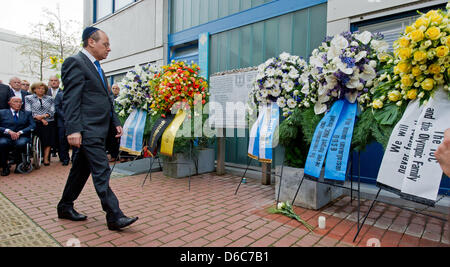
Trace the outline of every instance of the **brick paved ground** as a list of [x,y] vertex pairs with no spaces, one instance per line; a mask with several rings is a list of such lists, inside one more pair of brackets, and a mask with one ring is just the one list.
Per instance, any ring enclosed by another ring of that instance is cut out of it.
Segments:
[[[125,215],[141,217],[137,223],[121,232],[112,232],[107,229],[103,211],[90,179],[75,206],[78,211],[89,216],[86,222],[72,222],[57,219],[56,206],[63,189],[69,168],[53,162],[50,167],[44,167],[27,175],[12,174],[7,177],[0,177],[0,191],[64,247],[70,238],[78,238],[83,246],[120,246],[215,247],[265,247],[269,246],[280,247],[366,246],[369,239],[376,238],[381,240],[381,246],[450,246],[449,224],[435,219],[414,214],[383,204],[378,204],[364,226],[356,242],[352,242],[355,232],[356,202],[351,206],[349,197],[344,197],[320,211],[313,211],[300,208],[294,209],[300,216],[317,228],[317,218],[324,215],[327,219],[327,229],[310,232],[298,222],[280,215],[268,214],[267,209],[275,202],[273,186],[263,186],[256,180],[248,179],[248,183],[242,186],[237,197],[234,193],[240,178],[231,175],[217,176],[210,174],[193,177],[191,190],[189,193],[187,179],[178,179],[166,178],[160,173],[155,174],[152,181],[141,187],[144,175],[111,180],[111,186],[118,197]],[[370,201],[364,201],[362,211],[367,211]]]

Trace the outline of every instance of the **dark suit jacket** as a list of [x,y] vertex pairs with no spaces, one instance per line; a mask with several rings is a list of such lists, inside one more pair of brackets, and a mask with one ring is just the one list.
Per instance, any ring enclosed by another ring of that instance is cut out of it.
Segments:
[[59,90],[56,96],[54,101],[55,105],[55,118],[57,125],[58,128],[64,128],[64,119],[63,100],[63,91]]
[[8,109],[9,107],[8,100],[9,102],[10,92],[10,87],[6,85],[2,84],[0,84],[0,110],[3,109]]
[[[30,93],[25,91],[21,90],[22,100],[22,105],[21,110],[25,110],[25,97],[29,95],[30,95]],[[15,94],[13,90],[14,89],[9,88],[9,93],[10,91],[9,97],[11,97],[15,96]],[[6,108],[9,108],[9,104],[8,107]]]
[[[46,96],[47,95],[51,97],[53,97],[52,93],[52,89],[50,88],[48,88]],[[56,111],[56,107],[55,108],[55,113],[54,117],[56,122],[58,123],[58,115]],[[57,95],[61,92],[61,89],[59,88]],[[63,126],[56,126],[59,127],[65,127]],[[55,99],[56,100],[56,96]],[[56,106],[56,102],[55,103]]]
[[35,123],[31,112],[28,112],[20,110],[18,114],[19,118],[17,124],[14,120],[14,117],[10,109],[6,109],[0,110],[0,136],[9,136],[4,134],[5,130],[9,129],[15,132],[22,131],[24,136],[30,136],[31,131],[35,129]]
[[[48,88],[47,94],[48,96],[52,96],[52,89],[50,88]],[[61,92],[61,88],[60,90],[59,88],[58,93]]]
[[[113,101],[113,94],[103,84],[100,76],[93,64],[86,55],[81,52],[76,55],[66,59],[62,66],[62,80],[65,87],[63,97],[63,107],[66,131],[67,135],[80,132],[84,138],[99,137],[105,139],[107,138],[109,129],[111,124],[116,127],[121,125],[117,115],[114,110]],[[102,71],[105,82],[108,81]]]

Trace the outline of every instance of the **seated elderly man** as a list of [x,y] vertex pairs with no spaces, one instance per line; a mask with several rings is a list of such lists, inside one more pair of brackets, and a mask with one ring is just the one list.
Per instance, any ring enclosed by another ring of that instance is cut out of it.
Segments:
[[[9,103],[10,108],[6,109],[0,110],[0,167],[3,167],[1,176],[7,176],[11,173],[8,164],[8,158],[9,152],[16,148],[21,152],[25,152],[27,143],[29,143],[31,131],[35,128],[35,123],[31,113],[21,110],[22,104],[22,98],[14,96],[10,98]],[[15,174],[17,172],[17,164],[16,166]],[[18,164],[19,156],[16,161]]]

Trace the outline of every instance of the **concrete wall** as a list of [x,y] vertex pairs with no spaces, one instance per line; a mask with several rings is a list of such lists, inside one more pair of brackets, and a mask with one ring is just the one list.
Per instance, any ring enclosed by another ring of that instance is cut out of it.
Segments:
[[167,43],[167,1],[161,0],[141,0],[93,24],[92,23],[93,15],[93,9],[92,0],[84,0],[85,7],[84,22],[85,26],[92,25],[99,28],[106,32],[110,39],[111,47],[112,51],[107,59],[102,62],[102,66],[108,76],[125,72],[137,64],[141,64],[149,62],[156,62],[159,64],[164,64],[166,58],[165,47]]
[[[2,80],[4,84],[8,84],[10,79],[15,76],[16,76],[23,80],[27,80],[31,83],[39,80],[39,77],[32,75],[27,69],[27,58],[21,55],[21,48],[23,40],[28,37],[19,35],[13,32],[1,29],[0,30],[0,80]],[[57,72],[53,70],[49,69],[44,69],[44,81],[47,82],[49,77]]]
[[448,2],[445,0],[328,0],[327,35],[333,35],[338,34],[344,31],[349,31],[351,23],[377,18],[399,13],[415,10],[425,7],[444,3]]

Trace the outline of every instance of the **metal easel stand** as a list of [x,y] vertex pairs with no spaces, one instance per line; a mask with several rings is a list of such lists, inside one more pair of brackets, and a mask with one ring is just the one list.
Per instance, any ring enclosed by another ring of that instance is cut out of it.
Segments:
[[[280,196],[280,192],[281,188],[282,180],[284,165],[284,161],[285,159],[283,154],[283,158],[281,167],[281,171],[280,175],[278,175],[270,170],[270,174],[280,178],[279,188],[278,189],[277,204],[278,206]],[[237,195],[239,189],[244,179],[246,174],[249,169],[251,163],[253,159],[249,157],[247,162],[247,166],[245,171],[235,192],[235,195]],[[267,174],[267,172],[265,171],[261,171],[261,173]]]
[[[121,155],[123,151],[119,151],[119,153],[114,162],[114,164],[110,172],[110,176],[111,175],[117,163],[117,160],[118,162],[121,157],[122,159]],[[131,158],[133,159],[131,164],[133,164],[133,162],[140,156],[127,156],[123,158]]]
[[353,182],[352,167],[354,163],[353,154],[351,154],[350,159],[350,163],[348,167],[346,177],[350,176],[350,180],[351,184],[350,188],[346,187],[342,185],[315,178],[305,174],[301,179],[295,195],[293,199],[292,204],[294,204],[296,199],[304,180],[306,179],[322,184],[330,185],[331,186],[346,189],[350,191],[351,205],[353,201],[353,191],[357,191],[357,198],[358,202],[357,207],[357,228],[359,232],[363,224],[364,223],[360,223],[360,214],[361,202],[360,185],[361,181],[360,168],[360,152],[357,152],[358,156],[358,184],[357,189],[353,189]]
[[[150,167],[148,172],[143,182],[142,187],[144,186],[146,181],[149,176],[151,181],[152,168],[155,160],[157,159],[160,167],[162,169],[161,163],[160,160],[160,156],[156,157],[158,158],[154,157],[150,162]],[[167,162],[164,164],[183,165],[188,165],[189,167],[189,177],[188,184],[189,192],[191,189],[191,176],[192,171],[191,166],[190,168],[191,163],[179,163],[177,162],[173,163]],[[189,155],[190,155],[189,159],[193,160],[195,166],[196,172],[196,176],[198,173],[198,159],[194,159],[193,156],[192,149],[193,151],[192,145],[193,147],[192,141],[190,141]]]
[[153,165],[156,159],[157,161],[158,159],[158,163],[161,170],[162,170],[162,164],[161,166],[160,156],[158,155],[154,156],[156,157],[151,157],[150,159],[150,163],[149,170],[143,182],[142,187],[144,186],[147,179],[148,177],[152,182],[152,171]]
[[[431,214],[423,213],[425,211],[430,208],[434,207],[436,205],[429,205],[410,200],[406,200],[416,203],[420,204],[425,206],[425,208],[418,210],[386,202],[379,200],[378,199],[379,196],[381,192],[382,188],[380,187],[378,191],[374,200],[373,200],[368,212],[364,215],[362,223],[363,226],[365,222],[376,202],[378,202],[386,204],[405,210],[418,214],[430,217],[446,222],[447,220],[448,219],[436,216],[435,216]],[[447,193],[441,196],[436,202],[437,203],[441,200],[447,195],[449,195],[450,190],[447,190]],[[354,243],[355,241],[358,236],[360,232],[361,228],[359,228],[353,240]]]

